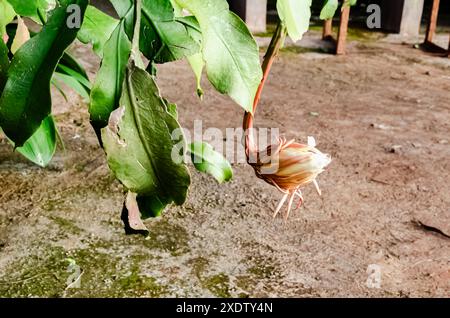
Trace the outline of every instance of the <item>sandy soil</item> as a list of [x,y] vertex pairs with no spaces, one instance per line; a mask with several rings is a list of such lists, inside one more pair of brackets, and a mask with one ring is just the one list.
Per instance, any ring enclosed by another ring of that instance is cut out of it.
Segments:
[[[89,124],[85,103],[73,93],[69,93],[69,104],[55,94],[55,111],[65,146],[47,169],[40,169],[13,152],[4,139],[0,143],[0,296],[53,296],[57,297],[120,296],[170,297],[175,296],[301,297],[312,296],[380,296],[385,297],[450,296],[450,60],[427,55],[406,45],[384,41],[372,42],[364,40],[351,42],[348,56],[327,55],[315,50],[286,49],[276,63],[264,94],[257,119],[258,127],[278,127],[288,137],[304,141],[307,135],[315,136],[322,151],[332,154],[333,164],[318,178],[324,195],[319,198],[312,188],[305,189],[305,205],[294,213],[287,222],[272,218],[272,212],[281,196],[276,190],[255,177],[251,168],[243,164],[234,165],[235,176],[232,182],[220,186],[210,177],[193,172],[193,183],[187,203],[182,207],[170,207],[161,218],[145,221],[151,232],[149,238],[125,235],[120,217],[124,191],[108,170],[103,153]],[[243,112],[228,99],[215,93],[205,81],[206,96],[202,103],[196,98],[194,78],[185,61],[160,67],[159,82],[165,95],[179,106],[180,119],[184,127],[192,129],[194,119],[202,119],[204,127],[240,127]],[[66,281],[73,272],[67,258],[73,259],[82,270],[81,288],[66,289]],[[78,47],[75,51],[93,77],[98,62],[85,48]],[[380,288],[366,283],[372,269],[380,273]]]

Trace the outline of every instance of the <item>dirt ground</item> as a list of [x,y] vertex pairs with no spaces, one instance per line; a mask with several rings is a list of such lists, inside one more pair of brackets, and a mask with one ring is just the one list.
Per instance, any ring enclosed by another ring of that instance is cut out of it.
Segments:
[[[272,212],[281,197],[277,190],[256,178],[251,168],[243,164],[233,165],[235,175],[232,182],[220,186],[208,176],[192,171],[193,184],[186,204],[182,207],[170,207],[162,217],[145,221],[150,231],[149,238],[124,234],[120,214],[124,197],[122,187],[109,172],[104,155],[89,124],[86,104],[75,93],[69,93],[68,104],[56,93],[54,99],[56,116],[65,145],[47,169],[36,167],[11,150],[4,138],[0,141],[0,296],[99,297],[169,297],[180,296],[203,297],[213,296],[236,297],[389,297],[450,297],[450,60],[432,56],[387,38],[372,41],[366,38],[351,40],[348,55],[338,57],[322,53],[320,49],[286,48],[276,63],[264,93],[256,121],[259,127],[278,127],[289,138],[305,141],[306,136],[315,136],[320,150],[331,154],[333,161],[328,170],[318,178],[324,195],[319,198],[311,186],[304,191],[306,203],[285,222],[281,218],[273,219]],[[165,96],[178,104],[181,124],[191,130],[195,119],[202,119],[204,128],[240,127],[243,113],[229,98],[216,94],[204,80],[206,95],[202,103],[195,97],[195,79],[186,62],[176,62],[159,68],[159,83]],[[98,62],[86,48],[76,47],[75,51],[93,78]],[[80,288],[66,288],[67,279],[76,271],[69,264],[68,257],[81,268]],[[319,33],[313,32],[305,39],[313,44]],[[366,284],[372,277],[374,284]]]

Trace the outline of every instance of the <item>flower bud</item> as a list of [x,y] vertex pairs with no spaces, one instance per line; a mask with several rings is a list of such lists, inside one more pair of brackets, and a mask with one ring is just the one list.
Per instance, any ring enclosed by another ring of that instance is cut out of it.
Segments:
[[309,136],[308,141],[308,145],[296,143],[292,140],[287,142],[284,138],[280,138],[278,144],[269,146],[265,152],[259,152],[257,163],[253,166],[258,177],[275,186],[285,194],[274,215],[276,216],[289,196],[288,210],[286,217],[289,215],[294,197],[296,196],[300,197],[299,206],[303,202],[303,198],[300,189],[310,183],[314,184],[319,195],[321,194],[316,179],[319,174],[330,164],[331,160],[330,156],[321,152],[315,148],[315,142],[313,138]]

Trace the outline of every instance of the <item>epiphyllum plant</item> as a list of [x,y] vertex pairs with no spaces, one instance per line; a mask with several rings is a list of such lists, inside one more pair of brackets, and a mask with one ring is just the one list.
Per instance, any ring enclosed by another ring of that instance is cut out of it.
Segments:
[[[309,26],[311,0],[278,0],[278,9],[281,20],[261,69],[257,44],[243,22],[229,10],[226,0],[110,0],[119,18],[107,15],[89,4],[89,0],[0,0],[0,122],[0,126],[14,149],[36,164],[46,166],[54,155],[58,138],[57,126],[51,111],[52,106],[50,85],[54,86],[63,94],[61,82],[74,89],[88,102],[91,123],[107,156],[108,165],[127,191],[124,207],[127,222],[134,230],[146,230],[140,218],[157,216],[171,203],[184,204],[190,183],[190,175],[185,163],[172,160],[173,151],[182,156],[187,148],[197,169],[212,174],[220,183],[232,178],[231,165],[208,144],[196,143],[183,147],[184,137],[180,132],[176,105],[161,96],[157,84],[156,72],[159,64],[187,58],[197,79],[197,92],[200,97],[203,93],[199,82],[204,71],[215,90],[229,96],[246,111],[244,126],[251,129],[258,101],[273,60],[287,32],[293,40],[298,40]],[[315,182],[315,178],[327,164],[326,157],[314,148],[280,140],[279,144],[268,148],[271,159],[279,159],[280,168],[271,174],[263,173],[268,162],[259,155],[256,163],[252,163],[258,175],[285,193],[284,202],[288,196],[300,195],[299,188],[309,182]],[[94,52],[101,60],[101,64],[92,83],[81,65],[66,51],[75,39],[92,46]],[[248,156],[260,153],[249,136],[246,142]],[[29,31],[23,17],[36,22],[38,32]]]
[[[308,145],[300,144],[292,140],[287,141],[284,137],[279,138],[277,144],[271,145],[264,150],[260,150],[255,142],[253,125],[254,117],[264,86],[274,61],[288,34],[294,42],[298,41],[308,29],[309,25],[311,1],[300,1],[278,0],[277,7],[280,19],[262,64],[263,76],[256,94],[251,112],[244,113],[243,128],[247,133],[245,140],[245,145],[247,161],[254,169],[257,176],[275,187],[284,195],[275,211],[274,218],[279,212],[287,199],[288,203],[285,219],[289,216],[294,198],[299,197],[298,208],[304,200],[300,189],[308,184],[313,183],[319,195],[321,194],[316,178],[331,162],[329,155],[324,154],[315,148],[316,143],[313,137],[308,137]],[[325,7],[330,4],[327,2]]]

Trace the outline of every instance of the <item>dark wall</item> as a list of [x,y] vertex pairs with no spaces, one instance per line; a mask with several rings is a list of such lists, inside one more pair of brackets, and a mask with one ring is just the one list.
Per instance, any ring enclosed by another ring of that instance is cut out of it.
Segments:
[[241,19],[245,20],[246,6],[245,1],[237,0],[227,0],[229,4],[230,10],[231,10],[235,13],[240,16]]
[[[440,3],[440,7],[438,21],[438,25],[450,26],[450,1],[446,0],[441,0]],[[425,24],[429,21],[430,11],[431,13],[432,0],[425,0],[425,5],[423,17],[422,19],[422,23]]]
[[103,11],[106,12],[111,15],[116,16],[115,10],[114,9],[109,0],[90,0],[90,3],[94,6]]
[[380,0],[381,11],[381,15],[382,27],[384,31],[392,32],[396,33],[400,32],[401,22],[404,4],[404,1],[408,0],[398,0],[394,1],[390,0]]

